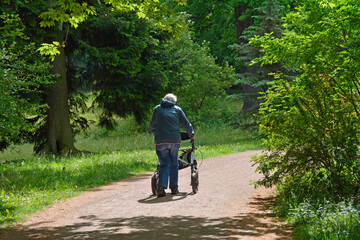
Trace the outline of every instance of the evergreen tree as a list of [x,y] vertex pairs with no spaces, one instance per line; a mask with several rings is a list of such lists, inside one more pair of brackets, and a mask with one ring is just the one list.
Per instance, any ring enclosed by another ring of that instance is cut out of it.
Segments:
[[[167,60],[164,50],[164,42],[171,36],[163,32],[150,21],[143,19],[139,19],[134,16],[126,16],[115,14],[108,14],[101,18],[93,17],[77,31],[80,32],[79,36],[72,39],[73,45],[68,47],[76,49],[76,53],[73,58],[77,55],[84,56],[89,56],[87,60],[89,64],[94,63],[92,69],[86,71],[86,74],[93,73],[91,78],[85,79],[81,82],[88,82],[87,84],[96,96],[94,103],[103,110],[100,119],[100,126],[113,127],[113,116],[125,117],[129,115],[134,115],[139,124],[146,119],[147,115],[154,105],[164,93],[169,81],[164,67]],[[73,64],[73,68],[78,67]]]
[[284,6],[281,6],[278,0],[266,0],[261,3],[259,7],[255,8],[252,18],[253,22],[250,26],[246,28],[240,38],[239,44],[232,45],[232,48],[236,49],[239,54],[237,58],[237,65],[241,66],[241,70],[238,75],[238,80],[236,84],[241,86],[245,86],[250,90],[242,94],[242,96],[246,100],[242,109],[244,113],[258,110],[259,104],[259,92],[264,92],[267,88],[268,82],[273,80],[272,76],[269,76],[269,73],[277,72],[280,68],[280,64],[268,64],[264,65],[256,64],[252,64],[252,60],[261,56],[262,54],[259,46],[249,43],[249,39],[255,36],[263,36],[272,33],[272,36],[277,38],[281,37],[281,17],[284,13]]

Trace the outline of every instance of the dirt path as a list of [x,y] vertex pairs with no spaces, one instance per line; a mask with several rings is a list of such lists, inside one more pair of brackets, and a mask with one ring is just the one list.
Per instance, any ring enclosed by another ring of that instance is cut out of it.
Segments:
[[259,177],[255,172],[248,157],[261,151],[252,151],[210,159],[202,162],[199,171],[199,192],[191,195],[190,176],[190,168],[181,170],[179,176],[179,196],[173,196],[168,193],[166,197],[160,198],[151,195],[150,181],[151,173],[145,174],[108,185],[85,193],[79,196],[58,204],[40,213],[34,215],[28,220],[10,231],[4,232],[0,235],[0,239],[19,239],[23,240],[32,239],[123,239],[212,239],[289,239],[289,232],[267,214],[267,206],[272,202],[271,191],[262,189],[256,191],[248,182]]

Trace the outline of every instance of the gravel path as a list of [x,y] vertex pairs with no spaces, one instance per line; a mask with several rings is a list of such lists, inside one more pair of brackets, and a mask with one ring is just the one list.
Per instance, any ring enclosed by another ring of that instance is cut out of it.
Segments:
[[56,204],[52,207],[42,212],[35,214],[15,228],[1,233],[0,238],[9,240],[16,239],[26,240],[31,239],[92,239],[96,240],[115,239],[229,239],[254,239],[258,240],[269,239],[291,239],[289,231],[269,215],[268,207],[273,199],[271,195],[271,190],[265,189],[255,190],[249,181],[259,178],[249,160],[250,155],[262,153],[258,151],[250,151],[206,160],[199,164],[199,191],[196,195],[191,193],[190,178],[190,168],[182,169],[179,174],[179,195],[173,196],[168,193],[166,197],[160,198],[151,195],[151,173],[144,174],[101,187],[85,193],[61,203]]

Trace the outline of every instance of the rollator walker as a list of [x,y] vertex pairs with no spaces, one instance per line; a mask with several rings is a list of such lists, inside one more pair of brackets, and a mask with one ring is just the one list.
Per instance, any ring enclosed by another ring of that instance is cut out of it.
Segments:
[[[193,192],[195,195],[198,191],[199,185],[199,172],[197,162],[195,158],[195,145],[194,140],[189,137],[187,133],[183,132],[181,132],[181,141],[189,140],[190,139],[191,147],[183,149],[179,149],[179,153],[180,153],[178,157],[179,166],[179,170],[190,167],[191,173],[191,179],[190,184],[192,187]],[[157,183],[158,183],[159,175],[158,177],[159,164],[156,171],[153,174],[151,180],[151,186],[152,192],[155,196],[156,195]]]

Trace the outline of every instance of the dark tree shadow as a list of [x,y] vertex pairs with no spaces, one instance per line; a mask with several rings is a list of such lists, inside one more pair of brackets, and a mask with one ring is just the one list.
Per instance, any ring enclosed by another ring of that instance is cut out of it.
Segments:
[[[69,240],[82,239],[98,240],[125,239],[183,239],[239,239],[249,237],[254,238],[273,233],[275,237],[271,239],[281,240],[290,239],[288,229],[283,228],[273,224],[262,221],[265,217],[270,217],[265,213],[260,213],[259,212],[243,214],[233,217],[212,219],[201,217],[197,217],[183,216],[179,215],[171,217],[142,216],[131,218],[99,218],[95,215],[81,216],[81,223],[55,228],[37,228],[33,226],[23,229],[14,228],[4,230],[0,235],[0,239],[9,240],[54,239],[65,239]],[[267,209],[267,205],[271,204],[272,198],[253,198],[250,203],[250,207]],[[145,203],[154,203],[157,201],[170,201],[174,200],[171,195],[166,197],[158,199],[154,197],[149,197],[138,201]],[[178,197],[186,197],[186,194]],[[97,227],[93,227],[95,222]]]

